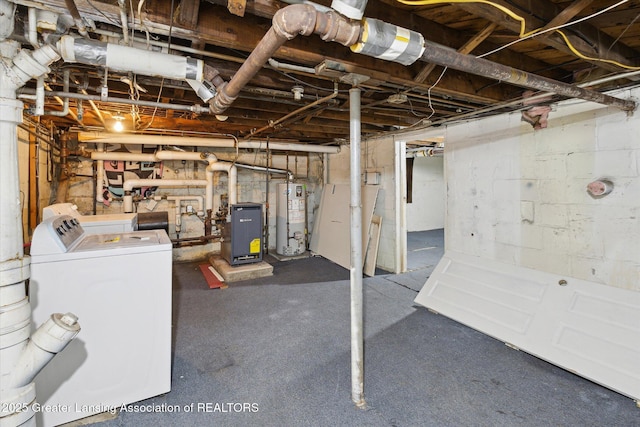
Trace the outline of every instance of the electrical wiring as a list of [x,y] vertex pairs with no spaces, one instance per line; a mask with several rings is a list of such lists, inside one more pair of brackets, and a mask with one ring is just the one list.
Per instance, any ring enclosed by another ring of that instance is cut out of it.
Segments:
[[635,69],[634,67],[625,65],[618,62],[608,60],[599,58],[589,58],[580,53],[572,44],[568,38],[559,30],[563,28],[577,24],[607,12],[627,2],[629,0],[622,0],[602,10],[596,12],[592,14],[570,22],[536,32],[522,38],[517,39],[498,48],[484,54],[477,56],[479,58],[485,57],[511,46],[515,44],[551,31],[557,31],[563,38],[566,44],[573,53],[580,58],[595,61],[608,62],[612,62],[616,65],[625,68]]
[[640,67],[629,66],[621,63],[617,61],[613,60],[599,58],[595,58],[587,56],[578,51],[569,41],[565,33],[559,30],[557,31],[565,41],[565,42],[569,48],[574,54],[580,58],[585,60],[602,62],[612,64],[625,69],[634,70],[640,70]]
[[602,10],[577,20],[554,27],[546,29],[539,28],[526,33],[526,20],[521,16],[512,11],[506,7],[488,0],[395,0],[402,4],[414,6],[429,5],[433,5],[445,3],[480,3],[489,5],[498,9],[520,23],[520,30],[518,39],[499,48],[477,57],[484,57],[506,48],[514,44],[551,31],[557,31],[573,54],[584,60],[603,62],[612,64],[625,69],[636,70],[640,68],[623,64],[617,61],[600,58],[590,57],[583,54],[576,49],[568,38],[560,29],[592,18],[628,2],[630,0],[622,0]]

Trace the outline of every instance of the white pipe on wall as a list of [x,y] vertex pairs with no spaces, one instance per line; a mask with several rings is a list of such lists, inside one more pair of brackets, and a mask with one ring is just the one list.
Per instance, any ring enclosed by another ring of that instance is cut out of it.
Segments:
[[[104,182],[105,182],[104,177],[105,170],[104,169],[104,164],[102,161],[98,161],[96,168],[96,200],[99,204],[104,202],[103,192]],[[104,152],[104,143],[97,143],[97,153],[101,153]]]
[[[227,138],[189,137],[180,137],[156,135],[144,135],[122,134],[95,132],[80,132],[78,135],[78,142],[98,142],[116,144],[157,145],[193,146],[225,148],[236,148],[236,140]],[[340,146],[324,146],[308,144],[269,141],[269,150],[296,151],[334,154],[340,152]],[[238,141],[237,148],[248,149],[267,150],[267,145],[266,141]]]
[[207,181],[213,182],[213,176],[214,172],[219,171],[228,172],[229,202],[229,206],[237,204],[237,170],[236,166],[232,163],[228,162],[220,162],[220,161],[209,165],[206,169]]
[[[67,326],[45,324],[39,328],[30,341],[31,323],[31,306],[26,294],[25,282],[30,276],[30,258],[24,255],[21,197],[19,183],[17,126],[22,123],[23,104],[16,99],[16,90],[33,78],[38,78],[50,71],[48,65],[60,58],[52,46],[44,46],[32,52],[19,49],[19,42],[2,40],[2,55],[11,55],[1,57],[3,65],[0,69],[0,273],[0,362],[0,403],[2,407],[2,426],[33,425],[35,394],[34,378],[51,357],[67,345],[80,328],[72,318]],[[4,39],[5,19],[13,21],[15,6],[0,0],[0,21],[3,25],[0,33]],[[50,337],[60,344],[54,348],[46,345]],[[9,17],[1,17],[8,11],[12,12]],[[75,329],[75,333],[64,332]]]
[[125,192],[123,200],[123,209],[125,213],[133,213],[133,196],[130,194],[133,188],[148,187],[180,187],[199,186],[206,187],[208,182],[207,180],[200,180],[196,179],[192,180],[184,179],[132,179],[124,181],[123,188]]

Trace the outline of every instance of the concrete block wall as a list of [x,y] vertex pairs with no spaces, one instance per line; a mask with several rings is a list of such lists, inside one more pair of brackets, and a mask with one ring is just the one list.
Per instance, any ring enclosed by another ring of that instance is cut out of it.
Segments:
[[[613,108],[573,100],[560,103],[550,115],[548,128],[535,131],[515,113],[447,127],[445,131],[445,171],[448,187],[447,198],[446,248],[482,257],[611,286],[640,291],[640,114],[629,115]],[[586,190],[587,184],[603,177],[615,183],[613,193],[600,198],[591,197]],[[640,97],[640,90],[616,92],[617,97]]]

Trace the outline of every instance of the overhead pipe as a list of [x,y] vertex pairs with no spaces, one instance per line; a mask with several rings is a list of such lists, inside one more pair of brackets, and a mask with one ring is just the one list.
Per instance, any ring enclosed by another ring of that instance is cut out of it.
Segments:
[[618,98],[595,91],[547,78],[471,55],[460,53],[455,50],[429,41],[425,41],[425,49],[420,60],[481,76],[495,79],[499,81],[513,84],[517,86],[529,88],[572,98],[577,98],[615,107],[625,111],[633,111],[637,106],[636,102]]
[[217,93],[209,102],[212,114],[221,114],[234,102],[242,89],[286,41],[295,38],[298,34],[307,36],[311,34],[316,34],[326,41],[335,41],[347,46],[353,45],[359,39],[361,26],[358,22],[352,22],[333,11],[319,12],[313,6],[305,4],[295,4],[284,7],[275,13],[272,26],[230,81],[216,87]]
[[[57,52],[49,46],[44,46],[33,51],[21,50],[18,42],[2,40],[2,66],[0,70],[0,154],[0,284],[0,373],[0,403],[2,407],[2,426],[33,425],[34,405],[36,399],[34,378],[50,359],[73,339],[80,328],[74,315],[65,316],[59,315],[50,322],[46,322],[31,336],[31,308],[25,285],[30,276],[30,258],[24,255],[22,212],[18,173],[17,128],[22,122],[23,103],[16,99],[16,90],[30,80],[50,72],[49,65],[60,58]],[[0,0],[0,39],[4,39],[5,21],[10,20],[12,29],[15,7],[4,0]]]
[[337,81],[334,85],[334,92],[326,97],[321,98],[294,111],[274,121],[270,121],[268,125],[253,131],[251,131],[249,135],[244,138],[249,139],[265,130],[276,127],[276,126],[290,118],[295,116],[300,113],[337,97],[338,93],[338,85]]
[[[198,105],[189,105],[157,102],[132,99],[127,98],[109,97],[104,98],[98,95],[89,95],[84,89],[82,94],[74,93],[66,91],[47,91],[44,95],[51,96],[56,96],[81,100],[87,100],[92,103],[92,107],[97,108],[92,102],[95,101],[126,104],[156,108],[172,109],[178,111],[185,111],[199,113],[208,113],[209,109],[206,107]],[[20,90],[20,93],[27,94],[33,93],[33,91],[27,88]],[[104,119],[102,119],[103,124],[106,129],[106,123],[104,123]]]
[[[45,111],[43,115],[48,115],[60,117],[66,117],[69,113],[69,97],[64,97],[62,107],[63,107],[61,111],[54,110],[50,111]],[[64,92],[69,92],[70,75],[70,69],[63,69],[63,84]]]
[[[572,98],[578,98],[616,107],[626,111],[633,111],[637,105],[634,101],[621,99],[540,76],[474,56],[458,52],[453,49],[428,41],[419,33],[374,19],[365,18],[363,23],[349,20],[332,12],[319,12],[313,6],[305,4],[293,4],[281,9],[274,15],[272,26],[231,80],[216,87],[217,93],[209,102],[211,113],[218,114],[224,112],[235,100],[242,89],[286,41],[294,38],[299,34],[307,36],[313,33],[320,35],[324,41],[336,41],[351,48],[355,52],[408,65],[420,60],[528,88],[554,93]],[[361,0],[349,0],[345,2],[357,4]]]
[[[240,141],[236,143],[235,139],[223,138],[186,137],[155,135],[128,134],[89,132],[78,132],[78,142],[99,142],[113,144],[158,145],[195,146],[206,147],[251,149],[267,151],[267,141]],[[323,146],[310,144],[306,144],[282,142],[275,142],[270,139],[268,146],[270,150],[309,152],[334,154],[340,152],[340,146]]]
[[27,38],[32,47],[36,48],[40,47],[38,40],[37,27],[37,9],[33,7],[28,7],[28,27]]
[[73,19],[76,25],[78,31],[84,38],[90,38],[86,28],[83,18],[82,18],[74,0],[65,0],[65,4]]
[[129,45],[129,34],[127,10],[125,0],[118,0],[118,4],[120,9],[121,22],[122,24],[123,40],[125,45]]

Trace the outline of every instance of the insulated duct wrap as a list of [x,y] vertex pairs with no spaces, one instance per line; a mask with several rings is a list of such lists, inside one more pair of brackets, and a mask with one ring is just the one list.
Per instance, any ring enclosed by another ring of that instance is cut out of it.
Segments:
[[368,0],[332,0],[331,8],[351,19],[359,20],[362,19]]
[[105,66],[114,71],[125,72],[131,72],[144,75],[162,77],[179,80],[190,80],[203,81],[204,62],[201,60],[124,46],[84,39],[75,39],[70,36],[63,36],[58,44],[58,49],[63,59],[67,62],[76,62],[90,65]]
[[363,32],[359,42],[351,46],[352,51],[384,60],[397,62],[405,65],[409,65],[420,59],[425,49],[424,44],[424,39],[421,34],[398,26],[374,19],[365,18],[363,28]]

